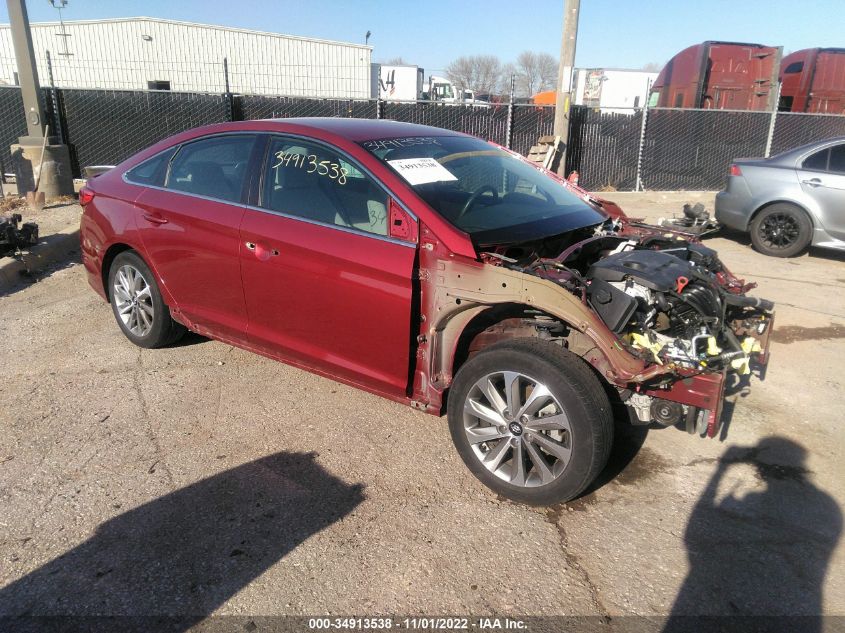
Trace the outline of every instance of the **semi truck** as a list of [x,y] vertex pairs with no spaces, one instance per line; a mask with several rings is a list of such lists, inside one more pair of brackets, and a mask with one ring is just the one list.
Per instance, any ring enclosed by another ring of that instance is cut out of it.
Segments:
[[778,109],[781,111],[836,114],[845,114],[845,48],[814,48],[800,50],[785,56],[782,61],[780,75],[781,91]]
[[424,69],[414,65],[391,65],[373,64],[373,97],[389,101],[406,101],[429,100],[455,104],[475,104],[477,100],[474,91],[460,88],[445,77],[431,75],[426,83]]
[[660,72],[653,85],[648,105],[661,107],[772,111],[775,106],[782,48],[747,43],[707,41],[687,48],[675,55]]

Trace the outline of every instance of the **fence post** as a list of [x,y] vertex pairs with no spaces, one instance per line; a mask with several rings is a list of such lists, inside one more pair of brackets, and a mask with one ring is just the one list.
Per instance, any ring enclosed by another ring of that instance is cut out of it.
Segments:
[[505,147],[512,150],[514,115],[515,117],[514,103],[515,81],[515,75],[512,75],[511,80],[510,96],[508,106],[505,140]]
[[376,119],[382,119],[384,115],[383,109],[384,107],[384,102],[380,97],[376,99]]
[[781,91],[782,84],[778,82],[778,87],[770,120],[765,149],[764,158],[768,158],[770,156],[776,122]]
[[46,61],[50,88],[50,92],[53,115],[53,127],[58,138],[61,144],[66,144],[66,139],[64,135],[64,127],[61,120],[61,113],[59,109],[59,105],[57,91],[55,87],[54,77],[51,58],[50,51],[46,49]]
[[223,61],[224,82],[225,90],[223,95],[226,109],[227,117],[229,122],[235,121],[235,116],[233,98],[230,87],[228,63],[228,59],[224,56]]
[[642,191],[642,169],[644,149],[645,137],[647,126],[647,122],[649,111],[649,106],[647,101],[643,109],[643,116],[641,124],[640,138],[639,142],[637,160],[637,164],[635,184],[635,191]]

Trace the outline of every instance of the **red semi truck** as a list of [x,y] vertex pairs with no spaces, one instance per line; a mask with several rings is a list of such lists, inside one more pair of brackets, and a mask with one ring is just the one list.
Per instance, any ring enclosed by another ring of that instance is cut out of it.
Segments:
[[758,44],[707,41],[687,48],[674,56],[661,71],[652,88],[649,105],[663,107],[744,110],[774,110],[782,48],[765,46]]
[[779,111],[839,114],[845,114],[845,48],[814,48],[800,50],[785,56],[781,64],[780,82],[782,81]]

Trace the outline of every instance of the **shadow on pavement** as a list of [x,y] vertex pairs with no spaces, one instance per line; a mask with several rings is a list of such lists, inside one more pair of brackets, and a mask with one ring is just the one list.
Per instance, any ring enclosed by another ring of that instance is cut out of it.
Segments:
[[67,618],[47,619],[15,616],[140,616],[113,623],[124,631],[140,626],[146,630],[158,629],[148,616],[179,616],[178,621],[165,618],[167,631],[183,631],[192,627],[310,537],[349,514],[364,498],[362,485],[348,485],[316,464],[314,453],[277,453],[220,473],[142,505],[102,524],[91,538],[0,591],[0,630],[65,630],[64,625],[74,626]]
[[[781,625],[785,627],[764,630],[820,631],[822,627],[823,585],[830,559],[842,529],[842,515],[834,499],[809,481],[805,464],[806,450],[787,438],[770,437],[749,448],[731,447],[718,459],[718,467],[691,513],[685,534],[690,570],[676,599],[664,632],[710,630],[698,616],[734,616],[721,623],[730,628],[740,620],[737,616],[758,616],[743,623],[743,630],[758,630],[758,626]],[[739,479],[731,476],[731,469],[738,464],[749,464],[756,470],[757,487],[743,495],[736,492]]]

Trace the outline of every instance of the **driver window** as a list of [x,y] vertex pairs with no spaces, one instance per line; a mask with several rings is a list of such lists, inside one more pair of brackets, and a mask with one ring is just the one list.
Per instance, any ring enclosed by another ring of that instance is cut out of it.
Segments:
[[262,206],[271,210],[326,224],[352,228],[382,236],[387,236],[387,219],[388,195],[375,182],[336,153],[320,145],[308,143],[297,139],[274,138],[271,143],[266,165],[262,195]]

